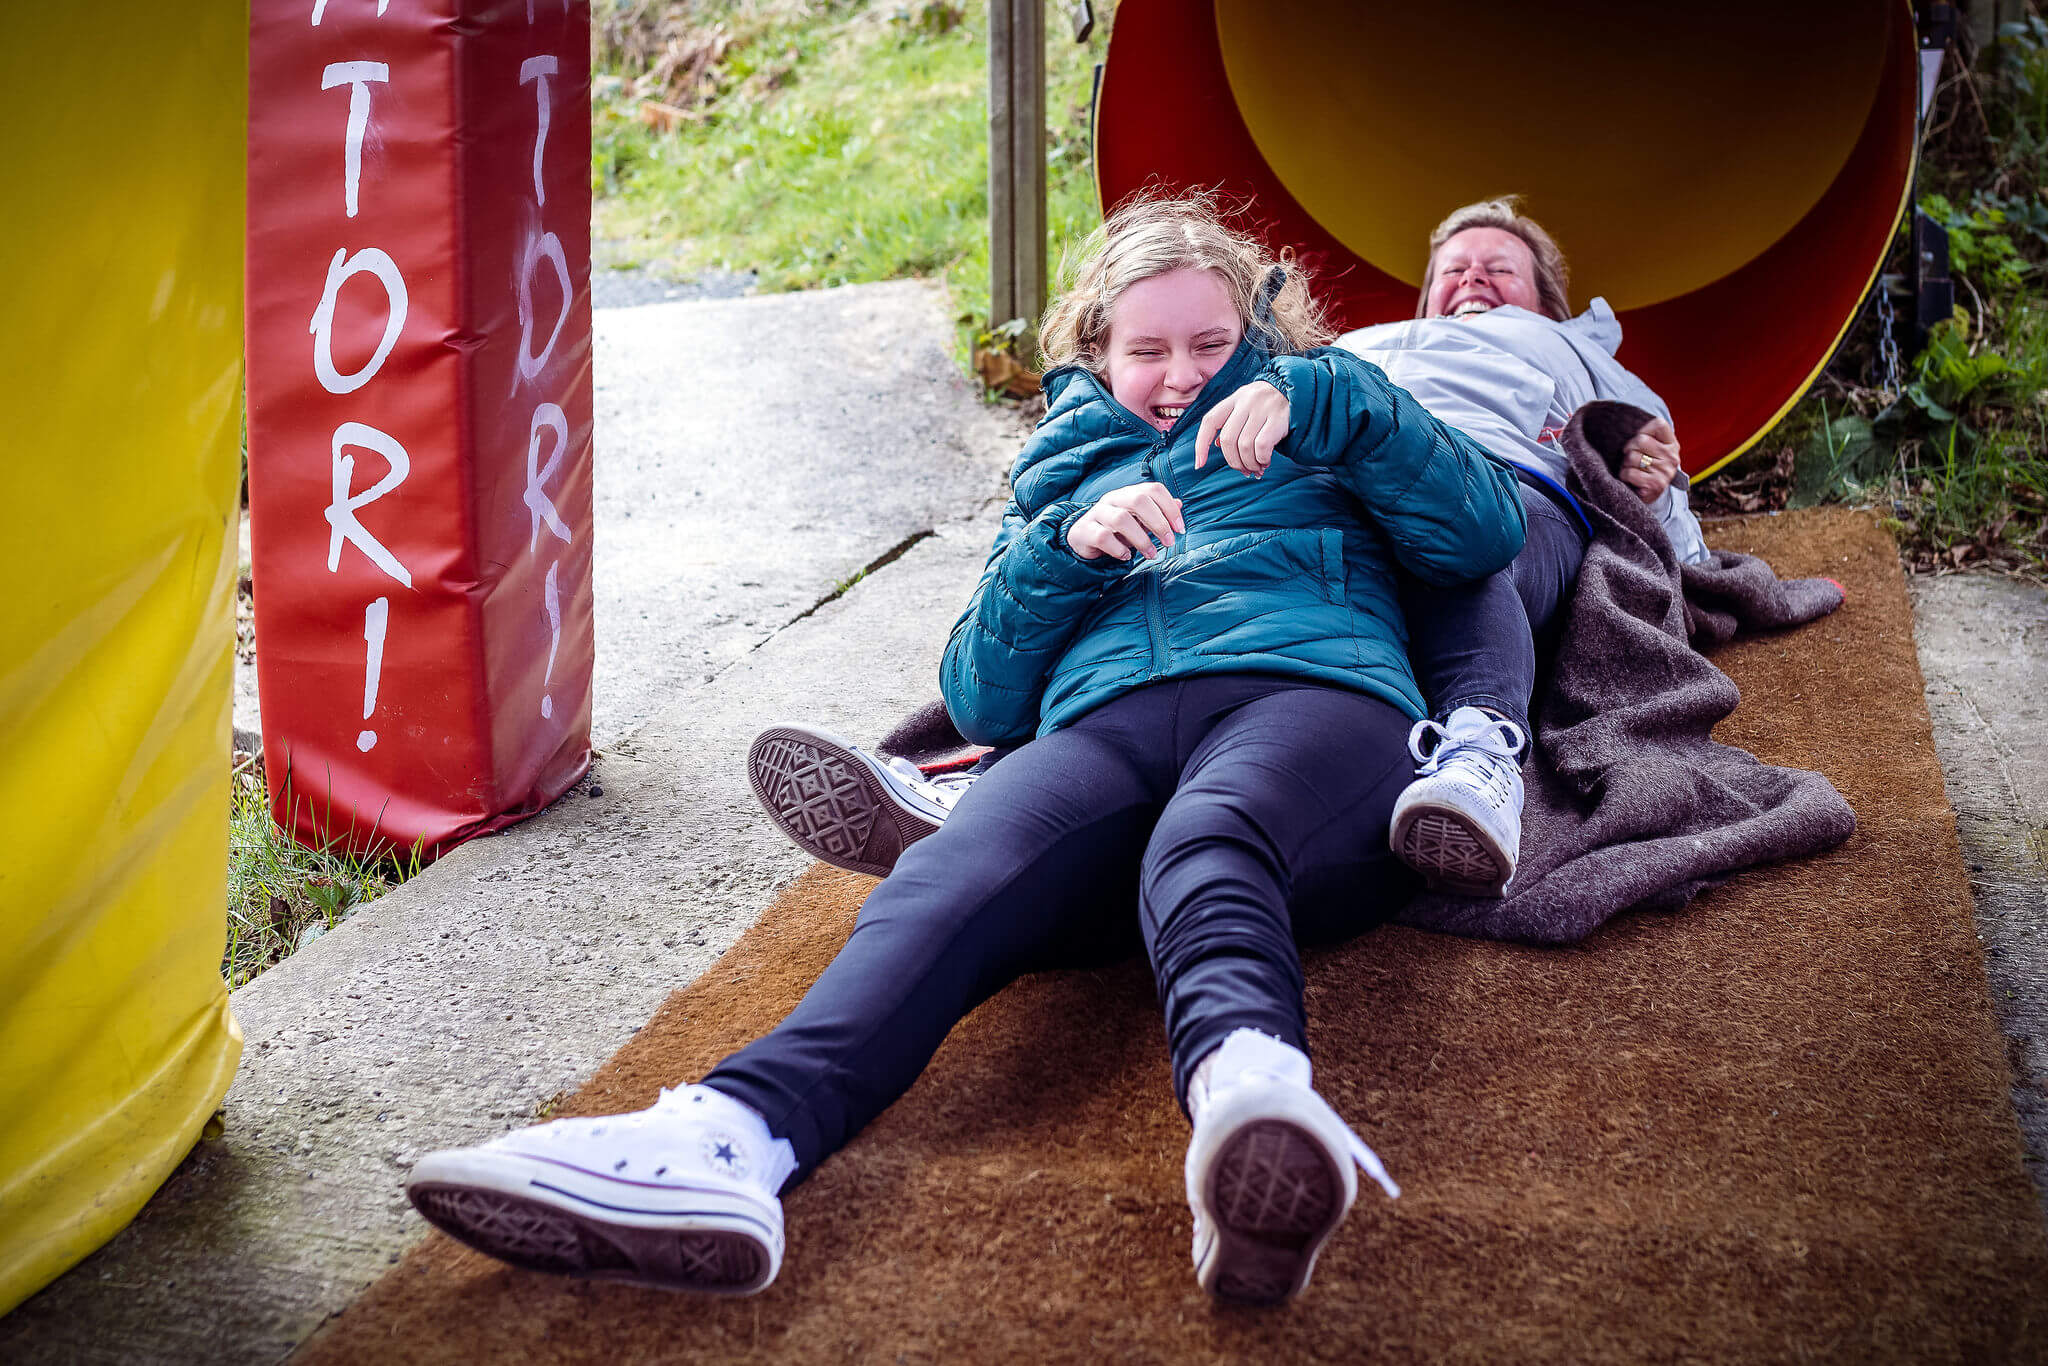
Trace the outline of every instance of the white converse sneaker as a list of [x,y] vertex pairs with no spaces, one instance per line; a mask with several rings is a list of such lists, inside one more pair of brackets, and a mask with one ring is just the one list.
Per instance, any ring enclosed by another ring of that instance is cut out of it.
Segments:
[[1307,1285],[1319,1252],[1354,1203],[1357,1187],[1354,1163],[1373,1177],[1392,1199],[1400,1193],[1376,1156],[1310,1086],[1311,1063],[1298,1049],[1252,1029],[1234,1030],[1197,1070],[1187,1097],[1194,1127],[1185,1167],[1188,1199],[1194,1216],[1193,1258],[1200,1286],[1218,1299],[1271,1305],[1296,1295]]
[[973,778],[965,773],[929,780],[908,760],[894,757],[884,764],[833,733],[804,725],[788,724],[767,728],[753,741],[748,754],[748,776],[757,799],[786,835],[808,854],[834,866],[878,877],[887,875],[905,847],[938,829]]
[[[1420,765],[1417,778],[1398,797],[1392,817],[1391,846],[1404,862],[1423,874],[1432,888],[1463,895],[1501,897],[1514,873],[1519,854],[1524,791],[1519,759],[1527,739],[1520,726],[1474,707],[1460,707],[1441,725],[1429,720],[1418,722],[1409,735],[1410,752]],[[1433,732],[1439,741],[1425,758],[1424,741]]]
[[717,1294],[752,1295],[774,1281],[784,1252],[784,1221],[776,1193],[796,1164],[788,1141],[774,1138],[752,1108],[701,1084],[663,1093],[654,1108],[629,1114],[561,1120],[513,1132],[480,1146],[434,1152],[418,1160],[407,1182],[407,1196],[428,1221],[475,1249],[521,1268]]

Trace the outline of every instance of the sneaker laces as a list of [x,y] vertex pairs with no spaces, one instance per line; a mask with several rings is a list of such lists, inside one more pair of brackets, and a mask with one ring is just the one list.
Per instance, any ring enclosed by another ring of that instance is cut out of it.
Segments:
[[[1398,1199],[1402,1193],[1378,1156],[1325,1100],[1324,1104],[1344,1132],[1348,1154],[1357,1167],[1379,1184],[1389,1198]],[[1266,1068],[1249,1067],[1235,1073],[1233,1079],[1254,1078],[1291,1085],[1302,1085],[1299,1078]],[[1205,1085],[1205,1101],[1216,1093]]]
[[977,776],[970,772],[958,772],[928,776],[911,761],[901,756],[891,756],[886,762],[892,773],[923,796],[950,811]]
[[[1464,758],[1467,769],[1476,769],[1486,795],[1496,804],[1509,800],[1520,779],[1520,754],[1526,743],[1526,734],[1520,726],[1503,718],[1491,718],[1482,726],[1453,729],[1430,719],[1418,722],[1410,733],[1408,745],[1412,758],[1418,763],[1417,776],[1433,776],[1455,758]],[[1425,752],[1423,740],[1432,733],[1438,742]]]
[[1398,1199],[1401,1193],[1398,1185],[1394,1182],[1377,1155],[1349,1126],[1344,1125],[1350,1155],[1357,1166],[1378,1183],[1390,1199]]

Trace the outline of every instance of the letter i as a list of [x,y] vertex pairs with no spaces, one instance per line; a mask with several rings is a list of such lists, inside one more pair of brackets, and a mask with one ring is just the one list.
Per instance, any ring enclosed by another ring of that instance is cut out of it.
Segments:
[[[550,565],[544,583],[544,608],[552,632],[543,688],[550,686],[561,634],[561,614],[558,583],[559,560]],[[552,719],[553,706],[551,693],[544,693],[541,703],[541,713],[544,718]]]
[[[375,710],[388,620],[388,598],[379,598],[366,607],[364,633],[366,648],[366,662],[363,709],[363,719],[368,722]],[[365,728],[359,734],[356,741],[358,751],[367,752],[375,746],[378,738],[375,731]]]

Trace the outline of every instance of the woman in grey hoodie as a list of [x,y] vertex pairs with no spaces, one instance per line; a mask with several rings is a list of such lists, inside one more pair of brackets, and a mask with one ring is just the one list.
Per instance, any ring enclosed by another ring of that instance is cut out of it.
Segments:
[[1572,316],[1565,258],[1547,232],[1505,197],[1460,207],[1434,230],[1415,319],[1355,330],[1336,342],[1378,366],[1436,417],[1466,433],[1518,471],[1528,523],[1528,541],[1513,565],[1487,581],[1441,591],[1411,580],[1403,597],[1412,662],[1433,714],[1410,743],[1421,769],[1397,805],[1390,837],[1397,854],[1444,890],[1500,896],[1518,860],[1522,787],[1519,773],[1541,645],[1547,644],[1575,582],[1591,530],[1565,486],[1566,457],[1554,438],[1577,409],[1596,400],[1618,400],[1659,416],[1628,442],[1620,475],[1656,513],[1682,563],[1707,557],[1667,407],[1658,395],[1614,359],[1622,331],[1605,299]]

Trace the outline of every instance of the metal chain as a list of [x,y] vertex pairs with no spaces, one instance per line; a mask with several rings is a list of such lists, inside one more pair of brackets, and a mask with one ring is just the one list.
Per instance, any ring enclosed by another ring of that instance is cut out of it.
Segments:
[[1879,355],[1884,367],[1884,380],[1889,399],[1896,400],[1901,390],[1900,355],[1894,334],[1895,315],[1889,289],[1881,278],[1877,284],[1880,324]]

